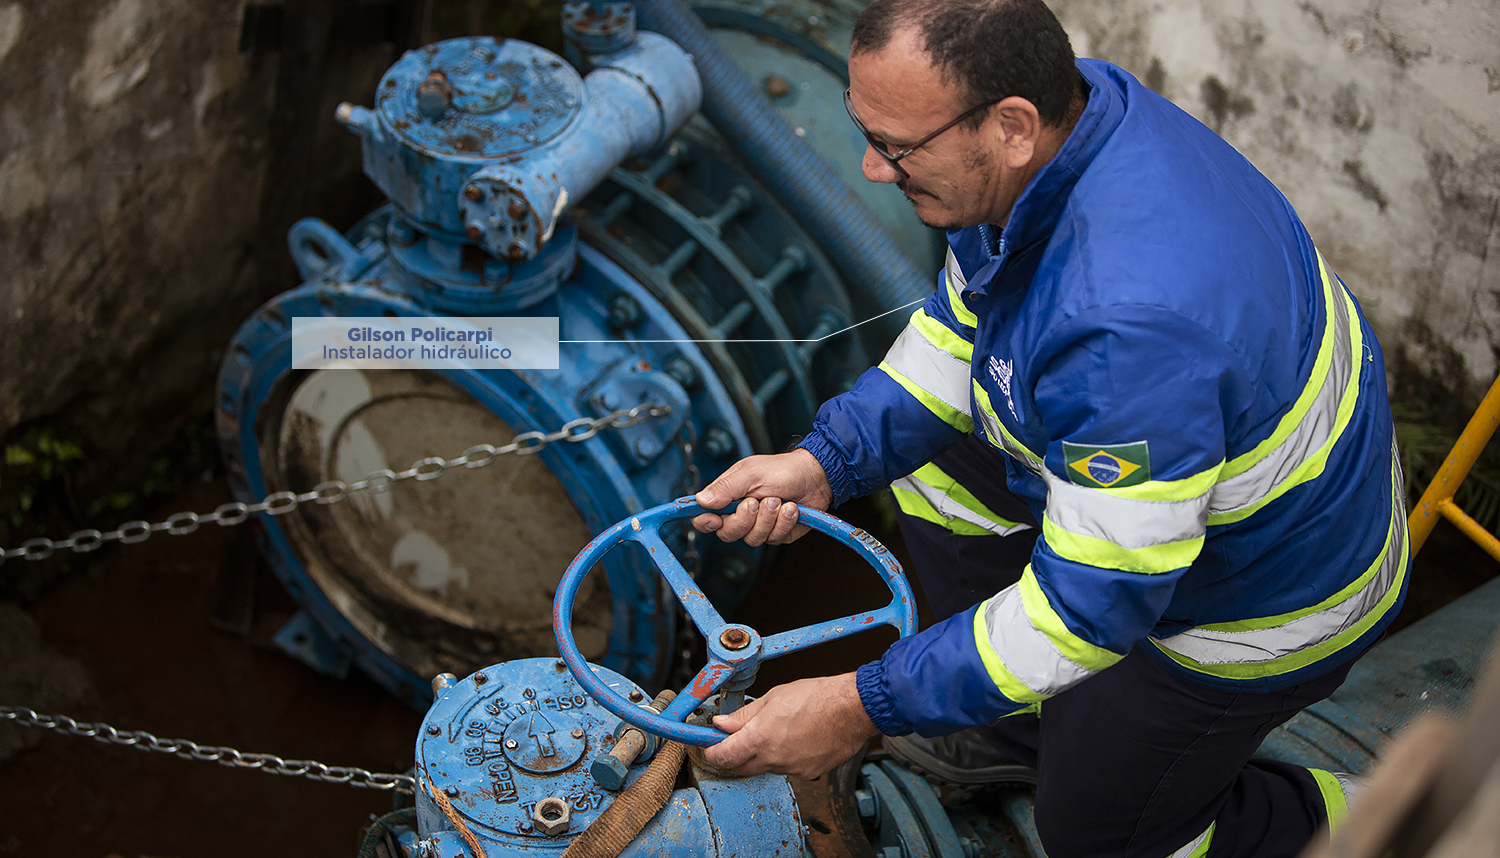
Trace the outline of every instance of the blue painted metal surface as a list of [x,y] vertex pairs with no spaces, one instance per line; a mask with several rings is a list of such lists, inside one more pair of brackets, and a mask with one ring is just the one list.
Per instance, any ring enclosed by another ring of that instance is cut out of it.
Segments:
[[936,272],[941,267],[946,249],[945,233],[923,225],[901,192],[893,185],[873,183],[864,178],[861,164],[867,143],[845,114],[841,96],[848,83],[847,63],[853,20],[864,4],[821,0],[691,0],[693,8],[717,41],[788,124],[827,161],[920,272]]
[[496,259],[518,264],[536,256],[550,240],[564,212],[591,191],[621,160],[657,149],[697,108],[701,91],[690,60],[679,47],[657,34],[642,32],[608,54],[587,57],[594,69],[583,79],[560,58],[525,42],[478,37],[452,40],[407,53],[381,79],[377,108],[342,107],[338,118],[362,136],[365,171],[417,229],[455,244],[476,243]]
[[[575,24],[621,43],[612,53],[588,55],[586,78],[543,49],[513,41],[465,38],[409,52],[382,78],[374,110],[341,105],[338,117],[363,136],[366,170],[393,201],[343,234],[312,218],[294,225],[288,242],[305,284],[269,302],[238,331],[220,374],[218,426],[236,496],[250,502],[276,490],[300,490],[439,455],[647,402],[671,406],[671,416],[544,451],[523,466],[498,466],[328,508],[263,518],[262,544],[282,581],[326,641],[319,650],[290,646],[317,667],[353,662],[413,704],[427,699],[429,676],[551,650],[551,637],[534,620],[551,602],[556,577],[578,548],[606,524],[697,487],[741,456],[780,448],[810,421],[817,402],[847,386],[868,361],[854,337],[828,337],[853,320],[849,302],[830,264],[755,179],[733,164],[706,125],[661,147],[696,99],[697,78],[682,51],[653,33],[624,41],[585,13]],[[563,368],[547,372],[294,373],[288,363],[289,319],[301,315],[498,315],[561,316]],[[653,686],[663,680],[675,646],[675,614],[641,557],[622,554],[605,560],[605,574],[588,595],[589,657]],[[702,589],[731,609],[756,579],[761,551],[714,543],[702,545]],[[666,540],[687,558],[694,553],[680,531]],[[619,168],[619,159],[638,154],[648,158]],[[572,208],[601,179],[604,186]]]
[[[690,466],[712,475],[723,466],[698,445],[690,462],[677,440],[689,418],[700,434],[714,428],[730,436],[732,456],[751,451],[733,404],[702,354],[687,343],[633,343],[619,338],[600,311],[614,296],[629,296],[647,310],[637,332],[646,339],[682,341],[689,337],[635,281],[592,248],[582,247],[577,271],[556,294],[531,312],[561,317],[564,338],[600,341],[563,350],[564,368],[554,371],[434,371],[443,396],[459,399],[500,418],[490,431],[551,429],[577,417],[604,414],[623,404],[610,395],[674,404],[674,417],[641,425],[630,437],[608,432],[582,443],[553,446],[536,455],[577,510],[588,533],[677,493]],[[427,678],[441,672],[468,673],[475,665],[469,659],[546,651],[551,638],[538,626],[530,646],[513,627],[486,625],[502,599],[520,599],[520,589],[556,580],[557,570],[520,570],[536,577],[492,587],[492,599],[465,609],[452,603],[431,607],[432,595],[381,558],[399,551],[371,532],[387,519],[375,508],[356,521],[328,521],[322,509],[265,520],[262,544],[283,583],[312,618],[369,674],[413,704],[427,697]],[[394,396],[386,375],[361,379],[353,372],[310,374],[291,371],[289,319],[297,315],[430,316],[436,313],[384,288],[390,262],[377,257],[357,281],[347,282],[339,271],[273,299],[237,332],[221,375],[218,424],[236,496],[248,499],[286,488],[303,489],[326,478],[357,479],[377,467],[405,467],[400,459],[356,461],[339,471],[339,450],[350,447],[352,429],[379,434],[380,426],[361,428],[350,418]],[[606,665],[648,681],[660,681],[672,644],[674,616],[644,558],[622,555],[604,561],[614,617],[606,652],[598,654]],[[455,472],[438,482],[471,481],[470,499],[507,491],[506,482],[481,481],[486,472]],[[705,575],[704,588],[734,604],[750,582]],[[753,567],[758,551],[715,543],[702,546],[716,566],[735,556]],[[505,436],[448,440],[455,449],[434,449],[439,440],[409,442],[427,454],[451,455],[478,442],[504,443]],[[500,522],[483,554],[503,555],[506,530],[524,525],[525,506],[513,510],[518,520]],[[659,368],[675,359],[693,366],[699,377],[692,393]],[[341,412],[297,407],[304,398],[354,402]],[[423,426],[419,411],[414,434],[442,438],[443,426]],[[393,515],[406,515],[407,499],[390,494]],[[507,558],[494,555],[490,567],[504,580]],[[381,244],[370,243],[363,252],[378,256]],[[431,398],[416,398],[411,407],[426,408]],[[683,551],[679,533],[668,536]]]
[[[689,51],[704,82],[704,113],[728,139],[737,154],[768,182],[845,274],[851,285],[859,291],[862,306],[874,309],[866,317],[925,298],[933,290],[934,271],[920,271],[893,244],[866,207],[822,157],[790,127],[707,30],[700,19],[680,0],[637,0],[640,25],[665,34]],[[871,326],[893,339],[904,323],[889,317]]]
[[[571,564],[557,587],[553,623],[560,653],[576,678],[598,703],[630,723],[659,736],[699,746],[713,745],[728,735],[716,728],[683,722],[712,697],[721,693],[731,702],[753,683],[759,662],[867,630],[878,624],[891,625],[905,638],[916,631],[915,600],[898,562],[874,537],[826,513],[811,509],[800,509],[799,522],[835,538],[861,555],[880,575],[892,593],[892,601],[883,608],[780,633],[764,638],[745,625],[727,623],[660,536],[662,526],[706,512],[692,497],[684,497],[619,521],[590,542]],[[587,662],[578,651],[571,627],[576,595],[587,573],[616,547],[629,542],[642,546],[705,639],[709,661],[659,716],[635,706],[591,673]]]
[[[417,745],[417,834],[428,858],[471,858],[475,855],[455,821],[462,824],[491,858],[561,851],[618,798],[593,784],[584,761],[612,744],[616,722],[555,659],[527,659],[490,666],[444,690],[426,714]],[[623,854],[627,856],[794,856],[802,854],[802,825],[788,781],[779,775],[720,780],[696,768],[690,772],[691,787],[678,790]],[[553,796],[568,805],[569,820],[565,829],[548,834],[534,824],[533,808]],[[620,693],[644,696],[640,688],[619,674],[590,665],[589,674]],[[626,786],[639,778],[645,767],[631,767]]]

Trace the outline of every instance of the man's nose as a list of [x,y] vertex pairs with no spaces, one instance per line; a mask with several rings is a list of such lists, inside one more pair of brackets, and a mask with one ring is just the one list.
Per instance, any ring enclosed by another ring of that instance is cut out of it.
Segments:
[[862,172],[867,180],[878,183],[897,183],[904,177],[885,159],[879,156],[870,145],[867,145],[862,157]]

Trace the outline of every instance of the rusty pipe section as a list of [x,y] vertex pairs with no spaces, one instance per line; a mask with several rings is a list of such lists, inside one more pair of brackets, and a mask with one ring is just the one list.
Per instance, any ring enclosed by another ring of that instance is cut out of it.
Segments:
[[458,203],[467,237],[498,258],[518,263],[536,255],[550,238],[563,212],[597,186],[624,159],[649,152],[663,145],[698,108],[701,98],[701,83],[690,57],[672,41],[655,33],[639,32],[630,44],[612,53],[588,57],[593,69],[584,80],[583,108],[570,130],[517,162],[489,164],[471,175],[459,193]]

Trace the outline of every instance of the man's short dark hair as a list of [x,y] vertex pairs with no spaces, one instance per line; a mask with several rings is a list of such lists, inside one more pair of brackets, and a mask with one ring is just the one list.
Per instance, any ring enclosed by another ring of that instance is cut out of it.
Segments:
[[[858,16],[853,29],[853,54],[883,49],[898,31],[913,27],[921,44],[944,79],[959,85],[971,104],[983,104],[1018,95],[1034,103],[1044,124],[1057,126],[1067,119],[1080,86],[1070,40],[1054,14],[1041,0],[875,0]],[[980,111],[970,122],[975,126],[982,122],[986,111]]]

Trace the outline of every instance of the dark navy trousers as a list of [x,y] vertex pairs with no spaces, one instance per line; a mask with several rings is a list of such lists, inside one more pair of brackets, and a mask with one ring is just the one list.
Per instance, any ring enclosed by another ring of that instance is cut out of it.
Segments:
[[[1325,821],[1327,812],[1316,781],[1306,768],[1253,757],[1266,735],[1305,707],[1330,695],[1345,679],[1350,663],[1295,687],[1272,693],[1233,693],[1206,688],[1168,671],[1137,648],[1115,665],[1041,704],[1039,713],[1016,714],[977,729],[985,739],[1018,762],[1037,768],[1036,823],[1049,858],[1163,857],[1174,854],[1213,827],[1205,858],[1296,856]],[[958,536],[930,522],[897,513],[917,578],[937,621],[960,612],[1016,582],[1029,559],[1037,528],[1006,536]],[[935,461],[992,509],[1014,514],[1017,502],[974,458],[952,448]]]

